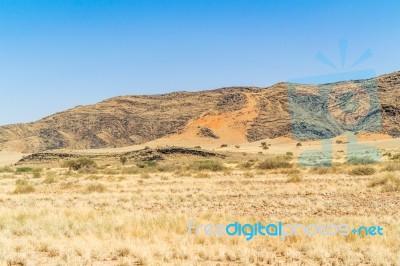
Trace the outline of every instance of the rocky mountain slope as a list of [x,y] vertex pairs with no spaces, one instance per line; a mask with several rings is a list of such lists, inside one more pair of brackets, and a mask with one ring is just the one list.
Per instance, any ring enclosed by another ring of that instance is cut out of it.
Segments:
[[[301,131],[300,139],[333,137],[350,128],[333,123],[326,98],[315,95],[294,99],[290,93],[290,84],[280,83],[268,88],[242,87],[224,88],[210,91],[190,92],[178,92],[160,95],[115,97],[93,105],[81,106],[49,116],[33,123],[0,126],[0,150],[27,152],[35,152],[63,148],[78,149],[119,147],[138,144],[167,137],[179,142],[180,137],[196,138],[200,140],[217,140],[223,143],[241,143],[282,136],[298,138]],[[382,125],[374,125],[373,130],[396,137],[400,136],[400,71],[377,77],[378,97],[373,99],[377,103],[376,108],[366,115],[362,124],[369,125],[376,123],[378,115]],[[335,83],[332,92],[336,93],[336,88],[346,88],[350,90],[358,84],[369,86],[369,80]],[[307,85],[302,89],[315,91],[315,86]],[[354,95],[359,92],[354,89]],[[362,131],[363,127],[356,128]],[[295,137],[292,132],[297,132]]]

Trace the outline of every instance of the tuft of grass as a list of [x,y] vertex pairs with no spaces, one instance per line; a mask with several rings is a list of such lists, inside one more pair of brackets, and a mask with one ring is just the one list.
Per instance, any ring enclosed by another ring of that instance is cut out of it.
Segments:
[[35,191],[35,187],[26,180],[22,179],[18,179],[16,182],[16,187],[14,191],[12,192],[15,194],[24,194],[31,193]]
[[95,184],[89,184],[86,189],[86,190],[88,193],[92,193],[96,192],[98,193],[102,193],[106,191],[106,187],[102,184],[99,183]]
[[34,172],[33,174],[33,178],[36,178],[34,179],[39,178],[41,177],[41,176],[40,172]]
[[376,173],[376,169],[372,167],[364,166],[360,166],[351,170],[349,173],[351,175],[361,176],[366,175],[371,175]]
[[388,164],[383,168],[383,171],[392,172],[396,171],[400,171],[400,164],[398,163],[392,162]]
[[129,174],[127,175],[137,174],[139,173],[139,169],[136,167],[129,167],[127,168],[123,168],[122,173],[123,174]]
[[97,174],[98,172],[98,171],[95,167],[91,166],[87,166],[89,167],[84,167],[79,169],[78,172],[78,173],[83,174]]
[[118,175],[120,172],[118,170],[112,169],[105,169],[103,172],[103,174],[110,175]]
[[136,164],[137,167],[142,169],[144,168],[148,168],[157,167],[157,165],[158,165],[156,161],[144,161],[146,162],[141,162]]
[[297,183],[303,181],[302,175],[301,177],[299,174],[293,174],[288,177],[286,182],[291,183]]
[[0,168],[0,173],[11,173],[15,171],[11,168],[12,167],[7,166],[3,167]]
[[147,173],[143,173],[139,176],[143,179],[149,179],[151,176]]
[[201,161],[196,161],[189,165],[188,168],[191,169],[199,171],[207,170],[216,172],[217,171],[221,171],[225,169],[225,166],[220,161],[212,160],[205,160]]
[[210,178],[210,175],[208,173],[200,172],[201,173],[197,173],[194,177],[195,178]]
[[373,179],[368,185],[370,187],[375,187],[380,186],[383,193],[384,192],[389,192],[396,191],[400,191],[400,177],[392,174],[387,174],[385,176]]
[[286,158],[278,157],[271,157],[258,164],[257,167],[259,169],[266,170],[284,168],[290,168],[293,166]]
[[393,160],[398,160],[396,161],[400,160],[400,153],[396,153],[398,154],[393,154],[390,159]]
[[56,183],[55,179],[53,175],[50,175],[46,176],[46,177],[43,182],[45,184],[49,184]]
[[253,169],[251,168],[255,165],[256,161],[257,160],[250,160],[245,163],[239,164],[239,168],[244,169]]

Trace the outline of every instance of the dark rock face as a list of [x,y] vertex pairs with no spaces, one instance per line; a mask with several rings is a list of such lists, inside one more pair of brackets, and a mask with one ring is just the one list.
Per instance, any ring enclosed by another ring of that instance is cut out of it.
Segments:
[[232,111],[236,111],[241,109],[244,108],[247,103],[247,97],[242,93],[229,93],[229,94],[221,96],[219,102],[217,103],[216,110]]
[[203,127],[202,126],[199,130],[198,135],[204,137],[212,138],[215,139],[219,139],[219,135],[218,137],[211,129]]
[[45,164],[49,164],[60,163],[65,160],[72,159],[76,159],[81,157],[85,157],[93,159],[111,159],[117,161],[122,157],[126,157],[129,161],[140,161],[144,162],[149,161],[157,161],[164,160],[166,156],[180,154],[196,156],[208,158],[210,157],[225,158],[225,155],[220,154],[201,150],[197,149],[192,149],[177,147],[165,147],[167,148],[153,149],[143,149],[141,150],[123,153],[105,154],[87,154],[65,153],[47,152],[35,153],[24,157],[15,165],[24,165]]

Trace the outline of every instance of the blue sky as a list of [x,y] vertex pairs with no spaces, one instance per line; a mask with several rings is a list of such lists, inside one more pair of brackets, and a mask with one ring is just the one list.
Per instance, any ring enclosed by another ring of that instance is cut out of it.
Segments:
[[[374,69],[378,75],[399,70],[400,54],[400,1],[346,1],[342,0],[328,1],[299,0],[267,1],[221,0],[205,1],[123,1],[11,0],[0,0],[0,124],[34,121],[44,116],[76,106],[94,103],[107,98],[120,95],[164,93],[174,91],[191,91],[231,86],[265,86],[299,77],[329,74],[352,70]],[[347,39],[348,49],[344,68],[342,68],[338,39]],[[372,50],[373,56],[353,68],[349,68],[366,49]],[[335,70],[314,58],[319,51],[339,67]]]

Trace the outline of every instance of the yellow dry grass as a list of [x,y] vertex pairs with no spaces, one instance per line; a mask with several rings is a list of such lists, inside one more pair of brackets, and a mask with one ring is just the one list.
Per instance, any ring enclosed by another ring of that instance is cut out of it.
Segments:
[[[94,175],[59,169],[45,169],[35,178],[31,172],[20,173],[5,171],[0,174],[0,263],[4,265],[270,265],[396,265],[400,260],[400,226],[400,195],[398,191],[382,191],[379,186],[370,185],[378,176],[355,176],[347,174],[353,166],[342,165],[344,171],[316,171],[300,169],[285,169],[259,170],[255,165],[245,169],[239,164],[225,162],[226,168],[217,171],[192,169],[189,164],[179,167],[175,170],[167,165],[149,168],[138,168],[134,165],[100,168]],[[237,221],[248,223],[259,221],[267,222],[336,223],[347,223],[353,225],[381,225],[385,231],[384,237],[339,237],[318,236],[313,238],[302,236],[289,237],[285,240],[271,237],[256,237],[249,242],[242,237],[222,237],[188,236],[188,223],[192,218],[201,223],[227,223]],[[29,183],[35,189],[26,193],[15,194],[16,186]],[[287,182],[292,175],[303,177],[295,182]],[[378,165],[372,165],[378,169],[384,168]],[[400,175],[395,170],[391,175]]]

